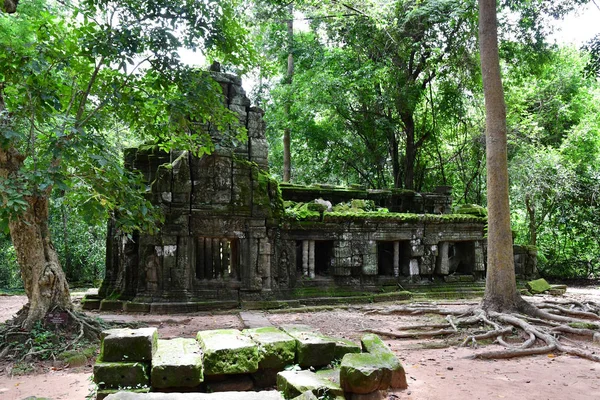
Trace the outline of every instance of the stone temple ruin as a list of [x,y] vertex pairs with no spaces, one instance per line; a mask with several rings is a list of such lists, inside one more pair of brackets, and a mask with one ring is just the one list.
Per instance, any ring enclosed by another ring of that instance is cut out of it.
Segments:
[[[242,88],[240,78],[225,73],[210,72],[222,88],[227,106],[236,113],[248,133],[248,142],[236,145],[226,142],[218,132],[210,132],[218,147],[212,154],[197,158],[186,152],[162,152],[155,148],[128,149],[125,155],[126,167],[142,172],[147,182],[150,199],[164,211],[165,222],[157,235],[138,233],[129,238],[109,228],[106,273],[98,299],[88,298],[84,307],[133,311],[195,311],[208,308],[288,304],[316,297],[367,297],[373,301],[372,293],[397,294],[398,288],[417,283],[475,281],[484,278],[486,245],[485,234],[486,217],[481,208],[467,207],[459,214],[454,214],[450,187],[438,187],[432,194],[401,190],[369,190],[359,186],[344,188],[326,185],[306,186],[279,184],[269,176],[267,162],[268,150],[262,111],[251,105]],[[515,257],[517,276],[528,277],[535,274],[535,251],[520,247]]]

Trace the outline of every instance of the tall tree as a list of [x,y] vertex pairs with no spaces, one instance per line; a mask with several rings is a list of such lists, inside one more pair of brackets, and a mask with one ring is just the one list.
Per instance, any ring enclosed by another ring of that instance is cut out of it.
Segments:
[[515,277],[510,218],[508,183],[507,143],[506,110],[501,76],[498,46],[496,0],[479,0],[479,41],[486,114],[487,193],[488,217],[488,242],[486,287],[483,302],[484,309],[499,311],[516,311],[523,301],[517,290]]
[[[293,4],[290,4],[288,10],[289,14],[289,18],[286,22],[287,28],[287,50],[288,54],[287,59],[287,68],[285,80],[286,84],[291,86],[293,82],[294,68],[294,11]],[[289,125],[287,125],[284,130],[283,143],[283,181],[288,183],[291,179],[291,131]],[[289,117],[293,92],[292,90],[287,90],[288,97],[284,106],[284,113],[288,119]]]

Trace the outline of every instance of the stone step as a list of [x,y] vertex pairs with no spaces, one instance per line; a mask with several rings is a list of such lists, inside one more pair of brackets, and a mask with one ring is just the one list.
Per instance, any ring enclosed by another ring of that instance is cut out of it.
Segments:
[[254,373],[258,370],[258,362],[259,358],[258,349],[258,345],[240,331],[235,329],[222,329],[220,330],[211,330],[198,332],[197,339],[204,353],[204,376]]
[[280,393],[276,391],[262,391],[260,392],[230,392],[208,393],[142,393],[120,392],[108,395],[105,399],[108,400],[285,400]]
[[250,329],[255,328],[259,328],[272,326],[271,322],[267,318],[264,313],[248,311],[240,311],[239,315],[245,327]]
[[153,388],[161,388],[196,387],[203,381],[202,355],[200,347],[195,339],[185,338],[176,338],[169,340],[158,340],[158,346],[152,360],[151,379],[151,384]]

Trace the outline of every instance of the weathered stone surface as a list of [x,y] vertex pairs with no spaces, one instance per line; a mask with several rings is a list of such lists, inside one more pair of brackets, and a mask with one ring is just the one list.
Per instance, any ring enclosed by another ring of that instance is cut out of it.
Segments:
[[335,348],[334,359],[342,359],[346,354],[351,353],[361,353],[361,346],[355,343],[350,340],[342,338],[334,338],[330,338],[335,341]]
[[254,387],[254,383],[249,375],[234,375],[226,378],[222,380],[207,383],[207,391],[212,392],[251,391]]
[[132,329],[127,328],[123,329],[113,329],[102,331],[101,359],[105,362],[115,362],[124,361],[128,362],[141,361],[150,361],[157,347],[158,334],[156,328],[148,328]]
[[157,350],[152,360],[151,379],[152,387],[157,388],[182,387],[194,387],[199,385],[203,381],[202,362],[202,357],[200,347],[195,339],[181,338],[167,340],[159,340]]
[[550,285],[545,279],[541,278],[536,280],[530,281],[526,283],[526,286],[532,294],[539,294],[551,289]]
[[282,392],[285,399],[291,399],[309,391],[318,396],[322,396],[326,394],[334,398],[339,397],[343,399],[343,392],[340,386],[324,378],[320,377],[313,372],[306,370],[300,371],[286,371],[280,372],[277,376],[277,389]]
[[149,373],[149,364],[142,362],[104,362],[100,361],[95,364],[93,369],[94,381],[102,389],[137,388],[146,387],[150,385]]
[[265,368],[282,369],[286,366],[294,363],[296,352],[296,340],[284,332],[274,327],[264,327],[244,330],[243,333],[248,336],[258,344],[259,360],[259,368]]
[[388,397],[388,393],[387,390],[379,390],[366,394],[350,393],[346,394],[346,400],[388,400],[388,398],[392,398],[393,397]]
[[222,330],[199,331],[197,335],[197,339],[204,353],[203,361],[204,363],[204,375],[240,374],[257,372],[259,358],[258,349],[258,345],[238,330],[232,329],[224,329]]
[[293,398],[292,400],[318,400],[318,399],[315,394],[310,391],[307,391],[298,396]]
[[119,393],[109,395],[105,400],[282,400],[284,399],[278,391],[263,391],[261,392],[231,392],[209,393],[152,393],[142,394],[126,392],[117,392]]
[[310,326],[302,325],[284,325],[280,327],[296,340],[296,362],[302,367],[312,367],[324,366],[330,363],[335,358],[336,345],[335,341],[320,334],[315,332]]
[[387,364],[381,361],[381,356],[377,354],[363,353],[359,354],[348,354],[343,357],[340,368],[340,384],[345,392],[357,393],[364,394],[373,392],[381,388],[385,389],[389,382],[383,382],[384,378],[392,376],[383,369]]
[[[383,367],[384,371],[389,375],[389,381],[385,377],[381,382],[389,382],[389,386],[390,387],[403,389],[408,387],[405,372],[403,366],[394,354],[382,340],[377,335],[371,334],[362,336],[361,343],[363,351],[370,353],[379,357],[379,361]],[[387,387],[380,387],[380,389],[387,389]]]
[[[96,394],[96,400],[102,400],[106,399],[108,395],[113,395],[120,392],[120,389],[99,389]],[[137,393],[148,393],[150,392],[150,388],[145,388],[141,389],[136,389],[128,390],[128,392]]]

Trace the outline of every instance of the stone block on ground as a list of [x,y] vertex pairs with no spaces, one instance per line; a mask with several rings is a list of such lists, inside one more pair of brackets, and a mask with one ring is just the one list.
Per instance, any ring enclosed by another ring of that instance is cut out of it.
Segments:
[[[361,342],[363,351],[373,354],[379,357],[385,371],[390,374],[389,386],[392,388],[404,389],[408,387],[405,373],[403,366],[395,355],[383,341],[376,334],[367,334],[362,337]],[[384,390],[388,388],[380,388]]]
[[340,385],[345,392],[364,394],[370,393],[380,389],[387,389],[390,385],[391,375],[386,367],[388,363],[382,362],[380,354],[363,353],[359,354],[348,354],[343,357],[340,367]]
[[284,399],[279,392],[275,391],[247,392],[231,392],[209,393],[151,393],[139,394],[122,391],[108,396],[105,400],[282,400]]
[[104,362],[100,361],[94,365],[93,370],[94,381],[100,389],[116,389],[128,387],[133,388],[141,388],[150,386],[149,369],[148,364],[143,362]]
[[[107,396],[117,394],[115,393],[123,392],[119,389],[99,389],[96,394],[96,400],[103,400],[107,398]],[[130,392],[135,393],[148,393],[150,392],[150,388],[146,388],[142,389],[136,389],[130,390]]]
[[151,361],[154,353],[157,347],[158,334],[156,328],[148,328],[132,329],[127,328],[123,329],[112,329],[103,331],[101,335],[102,342],[101,349],[101,359],[105,362],[118,362]]
[[204,367],[204,375],[241,374],[252,373],[258,371],[258,345],[238,330],[233,329],[201,331],[197,333],[197,339],[204,353],[203,359]]
[[242,332],[258,344],[259,362],[259,368],[264,369],[278,369],[282,370],[286,366],[294,363],[296,352],[296,340],[286,333],[274,327],[263,327],[261,328],[247,329]]
[[254,389],[254,383],[250,376],[246,374],[241,375],[230,375],[226,376],[221,380],[216,380],[212,382],[207,383],[206,386],[208,392],[230,392],[235,391],[239,392],[246,391],[250,391]]
[[289,399],[299,396],[308,391],[312,392],[316,397],[327,395],[335,399],[344,399],[343,395],[343,391],[340,386],[323,377],[319,376],[313,372],[306,370],[300,371],[286,371],[280,372],[277,376],[277,389],[283,393],[284,398]]
[[153,388],[193,387],[197,386],[203,381],[202,362],[202,356],[200,347],[195,339],[183,338],[178,338],[169,340],[158,340],[158,346],[156,351],[152,360],[151,379],[151,383]]
[[544,279],[542,278],[540,279],[539,279],[527,282],[526,285],[527,289],[533,294],[539,294],[549,290],[551,288],[550,284]]
[[302,325],[284,325],[280,327],[296,340],[296,362],[302,367],[316,367],[328,365],[334,359],[336,350],[336,343],[334,340],[314,331],[310,326]]
[[293,398],[292,400],[318,400],[318,399],[315,394],[314,395],[311,391],[307,391],[298,396]]
[[341,360],[345,354],[352,353],[361,353],[361,346],[355,343],[350,340],[342,338],[334,338],[330,338],[335,341],[335,347],[334,358]]
[[257,372],[250,374],[254,384],[257,388],[264,388],[271,387],[276,385],[277,374],[282,370],[278,368],[277,369],[271,368],[264,369],[260,368]]

